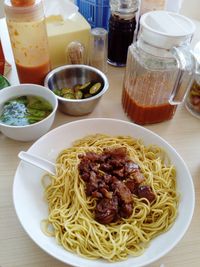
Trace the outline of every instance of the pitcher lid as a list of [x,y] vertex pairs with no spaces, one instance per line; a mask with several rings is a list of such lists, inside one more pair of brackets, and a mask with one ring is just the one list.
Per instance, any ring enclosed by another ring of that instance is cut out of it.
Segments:
[[190,42],[195,30],[195,26],[193,22],[188,18],[184,16],[177,13],[170,12],[164,11],[152,11],[145,14],[141,16],[140,22],[141,28],[141,38],[146,42],[157,47],[168,49],[172,48],[172,47],[181,45],[185,42],[189,40]]

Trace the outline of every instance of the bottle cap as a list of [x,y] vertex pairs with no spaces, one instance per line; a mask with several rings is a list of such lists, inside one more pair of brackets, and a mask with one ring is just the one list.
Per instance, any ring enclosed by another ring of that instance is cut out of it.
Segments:
[[34,4],[35,2],[35,0],[11,0],[11,4],[14,6],[19,6],[20,7],[25,6],[29,6]]
[[[31,3],[32,1],[32,4],[28,5],[29,4],[23,5],[22,4],[22,3],[26,2],[26,0],[5,0],[4,3],[4,8],[7,20],[8,19],[13,19],[17,21],[18,21],[37,20],[44,17],[44,9],[42,0],[28,0],[27,2]],[[15,4],[13,4],[14,2],[15,1]],[[21,4],[20,6],[19,3],[21,3]]]
[[170,49],[175,46],[179,46],[188,41],[190,42],[195,30],[195,26],[193,22],[188,18],[177,13],[170,12],[164,11],[153,11],[145,14],[141,16],[140,23],[140,36],[144,41],[153,46],[165,49]]

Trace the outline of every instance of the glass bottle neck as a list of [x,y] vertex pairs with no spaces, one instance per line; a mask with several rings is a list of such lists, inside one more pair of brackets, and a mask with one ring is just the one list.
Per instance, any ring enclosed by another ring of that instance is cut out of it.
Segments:
[[140,2],[139,0],[110,0],[110,5],[112,13],[113,12],[117,12],[121,14],[127,14],[134,13],[138,10]]
[[126,21],[133,19],[136,15],[136,12],[138,11],[127,13],[123,13],[116,11],[111,11],[111,16],[122,19]]

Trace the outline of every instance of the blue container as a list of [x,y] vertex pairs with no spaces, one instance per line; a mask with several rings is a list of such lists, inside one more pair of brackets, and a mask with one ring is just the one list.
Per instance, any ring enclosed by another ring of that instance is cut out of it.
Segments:
[[108,28],[108,24],[110,16],[110,9],[109,0],[75,0],[75,4],[79,7],[79,12],[81,13],[91,26],[93,28],[99,27],[103,28],[107,30]]

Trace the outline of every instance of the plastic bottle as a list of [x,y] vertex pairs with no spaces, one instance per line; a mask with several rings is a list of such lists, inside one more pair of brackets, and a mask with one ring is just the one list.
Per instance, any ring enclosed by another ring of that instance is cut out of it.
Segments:
[[44,12],[42,0],[4,0],[4,8],[6,16],[6,20],[10,38],[12,48],[17,70],[20,83],[26,83],[43,84],[43,80],[46,75],[50,70],[50,61],[49,54],[47,33],[46,29]]

